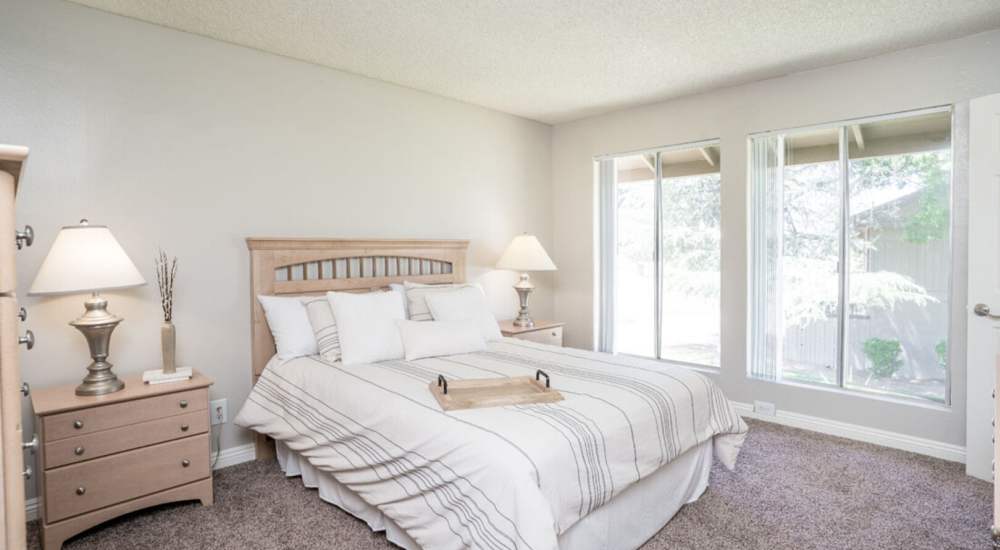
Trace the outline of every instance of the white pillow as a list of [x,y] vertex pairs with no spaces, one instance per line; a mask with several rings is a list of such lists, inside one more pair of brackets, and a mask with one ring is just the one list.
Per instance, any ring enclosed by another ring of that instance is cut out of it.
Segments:
[[405,318],[402,295],[397,291],[363,293],[328,292],[327,296],[338,328],[343,365],[369,363],[393,359],[400,359],[404,356],[401,338],[395,321]]
[[479,288],[478,285],[468,284],[423,284],[404,281],[404,285],[407,305],[406,304],[407,319],[417,321],[431,321],[433,318],[426,302],[426,296],[433,294],[438,294],[444,292],[452,292],[459,289],[466,288]]
[[426,294],[426,302],[435,321],[463,321],[477,327],[486,341],[496,341],[502,339],[501,331],[495,318],[489,309],[484,294],[479,287],[467,287],[448,292]]
[[301,356],[316,355],[318,348],[307,314],[300,297],[283,297],[260,295],[257,298],[263,309],[276,346],[277,355],[282,359],[289,359]]
[[409,361],[421,358],[468,353],[484,350],[486,345],[480,330],[476,325],[465,322],[454,322],[438,321],[424,322],[405,320],[396,321],[403,344],[406,360]]
[[406,298],[406,289],[404,284],[400,283],[391,283],[388,285],[391,291],[399,292],[403,296],[404,310],[405,315],[408,320],[409,318],[409,314],[408,301]]
[[325,295],[300,298],[306,309],[308,319],[314,334],[318,351],[324,360],[331,362],[341,361],[341,349],[338,330],[330,304]]

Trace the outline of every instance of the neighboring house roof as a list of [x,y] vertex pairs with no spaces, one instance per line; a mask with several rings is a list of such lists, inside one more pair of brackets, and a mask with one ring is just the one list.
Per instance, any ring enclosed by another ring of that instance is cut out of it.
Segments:
[[887,228],[901,226],[907,216],[899,216],[900,212],[909,211],[916,203],[923,188],[913,185],[900,188],[886,189],[870,192],[871,196],[858,199],[852,199],[852,203],[868,203],[865,207],[855,210],[851,215],[851,222],[854,227],[862,228],[871,225]]

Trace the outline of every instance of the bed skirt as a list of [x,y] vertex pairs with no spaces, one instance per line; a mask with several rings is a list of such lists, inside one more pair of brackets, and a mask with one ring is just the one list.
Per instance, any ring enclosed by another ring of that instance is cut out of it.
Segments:
[[[708,441],[689,450],[648,477],[631,486],[608,503],[589,514],[557,537],[560,549],[587,550],[632,550],[639,547],[658,532],[685,504],[696,501],[706,489],[713,460],[713,441]],[[340,508],[365,522],[375,532],[385,532],[388,541],[408,550],[421,550],[416,542],[379,510],[365,502],[354,492],[337,481],[333,476],[314,467],[303,457],[291,450],[280,441],[276,441],[277,459],[282,471],[289,477],[300,476],[305,487],[317,489],[321,499]]]

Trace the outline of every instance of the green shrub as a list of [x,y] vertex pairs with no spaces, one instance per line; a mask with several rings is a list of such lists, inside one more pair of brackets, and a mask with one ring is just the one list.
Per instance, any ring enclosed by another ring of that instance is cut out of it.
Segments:
[[892,376],[900,367],[902,363],[899,357],[902,351],[900,342],[897,340],[886,340],[878,338],[870,338],[863,343],[863,351],[871,363],[871,372],[873,376],[880,378],[884,378]]
[[939,366],[942,368],[946,368],[948,363],[947,350],[947,344],[945,340],[941,340],[935,347],[935,351],[937,356]]

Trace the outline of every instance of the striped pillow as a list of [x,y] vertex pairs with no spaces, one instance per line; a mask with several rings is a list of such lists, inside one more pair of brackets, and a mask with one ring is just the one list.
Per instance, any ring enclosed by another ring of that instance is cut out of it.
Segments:
[[414,321],[432,321],[433,317],[426,301],[426,296],[433,293],[448,292],[470,287],[483,290],[478,284],[438,284],[432,285],[415,283],[404,281],[406,302],[408,319]]
[[331,307],[325,295],[303,297],[302,301],[305,306],[306,312],[316,340],[319,354],[325,361],[334,362],[341,360],[341,347],[339,333]]

